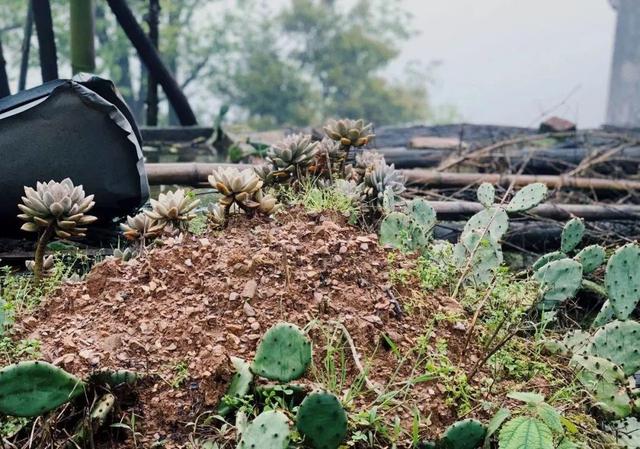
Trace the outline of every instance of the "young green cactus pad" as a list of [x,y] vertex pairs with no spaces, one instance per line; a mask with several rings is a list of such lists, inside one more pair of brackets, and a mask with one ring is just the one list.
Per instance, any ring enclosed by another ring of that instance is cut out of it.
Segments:
[[484,439],[486,434],[486,428],[479,421],[472,419],[467,419],[457,422],[448,427],[445,431],[442,437],[438,442],[437,446],[446,449],[474,449],[479,447]]
[[[226,396],[236,398],[241,398],[249,392],[253,379],[253,375],[251,372],[249,363],[237,357],[230,357],[231,362],[236,371],[227,390]],[[218,414],[224,416],[228,414],[232,411],[233,407],[229,404],[223,401],[218,408]]]
[[432,206],[428,202],[423,199],[418,198],[409,202],[407,206],[407,213],[413,221],[415,223],[423,228],[425,232],[429,232],[436,224],[436,213]]
[[286,449],[288,445],[290,429],[287,417],[283,413],[276,411],[265,411],[256,417],[249,425],[242,435],[242,437],[236,449]]
[[493,205],[495,197],[495,189],[493,185],[485,182],[480,185],[477,191],[477,196],[478,200],[485,208],[489,208]]
[[631,320],[621,321],[616,320],[609,323],[598,330],[593,336],[587,350],[589,354],[609,360],[621,368],[626,376],[631,376],[640,369],[640,352],[638,348],[638,343],[640,339],[640,323]]
[[585,230],[584,220],[578,218],[573,218],[565,224],[561,236],[561,250],[566,253],[568,253],[574,250],[582,240]]
[[469,271],[465,277],[478,285],[488,284],[494,277],[495,271],[503,262],[503,255],[499,244],[487,236],[481,238],[481,232],[477,231],[473,231],[467,234],[462,234],[460,242],[454,248],[454,261],[459,268],[464,268],[469,267]]
[[548,192],[546,185],[541,183],[534,183],[529,185],[528,185],[516,193],[506,207],[506,212],[523,212],[536,206],[545,200]]
[[108,370],[96,372],[90,376],[90,383],[101,386],[107,386],[114,388],[124,384],[131,385],[135,385],[139,377],[137,373],[127,370],[118,370],[114,371]]
[[561,259],[549,263],[545,265],[534,274],[536,279],[541,283],[540,290],[543,301],[540,306],[545,309],[551,309],[567,299],[573,297],[581,285],[582,277],[582,266],[574,260],[570,259]]
[[266,332],[259,344],[251,368],[253,373],[268,379],[286,382],[299,378],[303,375],[311,361],[312,350],[310,341],[298,327],[289,323],[278,323]]
[[582,264],[583,268],[583,273],[587,274],[592,272],[596,269],[603,264],[606,256],[604,248],[599,245],[590,245],[581,250],[574,258],[576,260]]
[[621,320],[628,318],[635,308],[640,298],[640,247],[635,244],[628,244],[618,249],[612,256],[607,263],[605,278],[605,287],[609,296],[609,300],[616,317]]
[[296,424],[297,428],[306,438],[315,449],[334,449],[338,448],[344,439],[347,433],[347,415],[337,397],[329,392],[319,391],[311,394],[303,401],[297,413]]
[[408,237],[411,224],[410,218],[405,214],[398,212],[391,212],[382,222],[380,228],[380,244],[392,246],[394,248],[399,249],[403,249],[406,241]]
[[550,262],[557,260],[563,259],[567,258],[566,254],[560,251],[556,251],[549,253],[545,254],[536,260],[532,266],[533,271],[537,271]]
[[629,417],[625,419],[613,422],[608,428],[616,437],[617,441],[618,446],[624,449],[636,449],[640,448],[640,423],[636,417]]
[[469,232],[476,231],[483,232],[495,242],[499,241],[508,229],[508,215],[501,207],[491,207],[477,213],[470,218],[465,225],[463,230],[463,234],[468,234]]
[[32,417],[41,415],[52,410],[73,399],[84,392],[85,385],[81,380],[59,368],[46,362],[38,361],[28,361],[7,366],[0,370],[0,414],[22,417]]
[[115,396],[111,394],[106,394],[99,399],[94,406],[92,410],[90,415],[91,421],[95,423],[97,428],[102,426],[105,422],[115,403]]
[[626,378],[622,369],[612,362],[604,358],[583,354],[577,354],[572,357],[570,364],[577,368],[577,378],[593,395],[596,402],[595,405],[607,412],[613,414],[618,417],[624,417],[629,415],[632,410],[632,403],[624,385]]
[[593,328],[597,328],[603,326],[614,319],[615,317],[614,311],[609,300],[606,300],[603,304],[600,310],[597,315],[594,319],[591,326]]

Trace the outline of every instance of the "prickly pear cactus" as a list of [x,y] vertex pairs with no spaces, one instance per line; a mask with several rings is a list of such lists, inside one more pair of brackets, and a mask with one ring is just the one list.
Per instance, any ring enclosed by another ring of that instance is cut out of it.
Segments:
[[491,207],[477,213],[470,218],[465,225],[463,231],[463,235],[474,231],[483,232],[488,236],[490,236],[492,240],[496,242],[501,239],[508,229],[508,221],[509,219],[507,214],[501,207]]
[[489,208],[493,205],[495,197],[495,189],[493,185],[489,183],[482,183],[479,187],[477,191],[477,196],[478,200],[485,208]]
[[423,228],[425,232],[430,232],[436,224],[436,213],[432,206],[428,202],[423,199],[418,198],[409,202],[407,206],[407,213],[413,222]]
[[439,441],[437,446],[446,449],[474,449],[479,447],[485,438],[486,432],[486,427],[478,421],[473,419],[467,419],[457,422],[448,427]]
[[385,245],[389,245],[397,249],[404,249],[407,238],[408,240],[411,226],[411,219],[403,213],[397,212],[392,212],[383,219],[380,228],[380,244]]
[[[241,398],[249,392],[253,379],[253,375],[251,372],[249,363],[237,357],[231,357],[230,360],[236,371],[226,392],[226,396],[236,398]],[[218,415],[225,416],[233,410],[233,407],[223,401],[218,408]]]
[[454,261],[459,268],[464,268],[469,267],[469,271],[466,275],[467,279],[478,285],[483,285],[489,283],[494,278],[495,270],[503,263],[503,255],[499,244],[487,236],[481,238],[481,233],[476,231],[461,235],[461,241],[454,248]]
[[630,376],[640,370],[640,352],[638,348],[638,344],[640,339],[640,323],[631,320],[623,321],[616,320],[609,323],[598,330],[593,336],[587,350],[589,354],[609,360],[621,368],[626,376]]
[[96,424],[93,428],[98,428],[102,426],[106,421],[109,414],[113,408],[115,401],[115,396],[111,394],[106,394],[95,404],[91,412],[90,417],[91,421]]
[[581,242],[584,235],[585,229],[584,221],[579,218],[573,218],[565,224],[561,236],[561,249],[564,253],[568,253],[574,250],[579,244]]
[[609,297],[609,301],[614,311],[616,317],[621,320],[628,318],[635,308],[640,298],[640,247],[635,244],[627,244],[619,249],[612,255],[607,264],[605,279],[605,287]]
[[586,354],[577,354],[572,357],[570,364],[577,368],[577,378],[592,394],[595,400],[594,405],[620,418],[628,416],[632,410],[632,403],[625,386],[626,377],[622,369],[612,362],[606,359]]
[[46,362],[35,361],[33,362],[22,362],[7,366],[0,370],[0,414],[22,417],[32,417],[41,415],[48,412],[73,399],[84,392],[85,385],[81,380],[61,369]]
[[567,258],[566,254],[560,251],[555,251],[550,253],[545,254],[536,260],[532,266],[533,271],[537,271],[549,263],[553,261]]
[[266,332],[259,344],[251,368],[253,373],[265,378],[282,382],[287,382],[302,377],[311,361],[312,352],[310,340],[306,336],[297,326],[289,323],[278,323]]
[[138,373],[127,370],[119,370],[113,371],[109,370],[105,370],[93,374],[90,378],[90,382],[96,385],[103,386],[108,386],[114,388],[124,384],[131,385],[135,385],[139,377]]
[[552,309],[560,303],[569,298],[573,297],[581,285],[582,279],[582,268],[581,264],[571,259],[561,259],[549,263],[545,265],[534,274],[535,278],[541,283],[540,289],[543,300],[540,305],[543,309]]
[[276,411],[265,411],[256,417],[249,425],[242,435],[242,437],[236,449],[286,449],[288,446],[290,429],[287,417],[283,413]]
[[545,200],[548,192],[546,185],[541,183],[534,183],[524,187],[516,193],[506,207],[506,212],[523,212],[533,208]]
[[616,441],[619,446],[624,449],[636,449],[640,448],[640,423],[636,417],[630,417],[623,420],[613,422],[608,428],[616,437],[617,441]]
[[583,273],[587,274],[592,272],[603,264],[606,256],[604,248],[599,245],[591,245],[582,249],[574,258],[576,260],[582,264],[583,268]]
[[304,435],[313,448],[318,449],[334,449],[338,448],[344,439],[347,433],[347,415],[337,397],[329,392],[319,391],[311,394],[303,401],[297,413],[296,424],[297,428],[302,435]]
[[608,300],[603,303],[603,304],[600,310],[595,318],[592,324],[592,328],[597,328],[603,326],[608,323],[612,321],[615,317],[613,308]]

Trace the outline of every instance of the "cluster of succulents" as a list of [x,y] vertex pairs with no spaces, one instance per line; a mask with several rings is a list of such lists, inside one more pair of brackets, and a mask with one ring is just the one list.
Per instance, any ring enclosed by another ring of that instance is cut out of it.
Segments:
[[87,230],[86,226],[96,221],[97,217],[87,214],[95,204],[93,195],[86,196],[82,186],[76,186],[68,177],[59,183],[52,180],[47,183],[37,182],[36,189],[24,186],[25,196],[22,197],[22,204],[17,205],[22,213],[17,216],[25,222],[20,229],[29,232],[38,232],[39,236],[33,265],[31,266],[36,284],[41,281],[45,262],[45,248],[49,241],[55,236],[63,239],[85,237]]
[[267,164],[256,168],[255,172],[261,180],[267,184],[287,182],[300,178],[306,175],[309,169],[315,162],[315,158],[319,141],[312,141],[312,136],[307,134],[292,134],[267,149]]
[[478,189],[477,196],[484,209],[470,218],[465,225],[461,234],[459,242],[454,249],[454,261],[458,267],[465,270],[464,277],[476,284],[486,284],[492,280],[496,269],[502,264],[503,256],[500,241],[508,229],[509,213],[523,212],[533,208],[545,200],[548,192],[547,187],[541,183],[530,184],[518,191],[506,205],[494,204],[495,196],[495,188],[490,184],[484,182]]
[[259,212],[265,215],[270,215],[277,210],[277,199],[262,190],[264,182],[253,169],[249,168],[242,170],[232,167],[216,169],[208,178],[209,183],[222,195],[217,205],[210,206],[209,210],[212,220],[217,223],[223,224],[234,205],[249,215]]
[[539,307],[546,310],[552,309],[567,299],[572,298],[585,282],[583,276],[592,272],[603,264],[606,256],[604,248],[599,245],[591,245],[584,248],[572,257],[568,255],[574,252],[584,238],[585,226],[583,220],[575,218],[566,223],[562,230],[560,250],[543,255],[533,264],[534,276],[539,282],[541,286],[541,300]]
[[340,120],[330,120],[324,128],[326,135],[331,139],[338,142],[345,147],[361,147],[367,145],[375,135],[373,132],[373,126],[371,123],[365,124],[364,120],[360,119],[356,120],[346,119]]
[[165,229],[165,225],[145,212],[141,212],[136,215],[126,217],[126,222],[120,224],[120,228],[124,237],[130,241],[138,241],[142,242],[149,241],[161,235]]
[[407,204],[405,212],[391,212],[384,218],[380,226],[380,243],[404,251],[412,252],[425,250],[431,239],[432,232],[436,222],[436,214],[434,209],[423,199],[414,199]]
[[[293,324],[279,322],[265,333],[259,344],[252,363],[236,358],[231,359],[236,371],[225,397],[217,412],[224,416],[232,412],[235,398],[242,398],[250,393],[255,376],[282,383],[286,383],[301,378],[307,370],[312,358],[311,343],[303,331]],[[317,390],[306,395],[299,405],[295,418],[295,426],[298,433],[304,437],[307,444],[315,449],[337,449],[342,443],[347,433],[347,415],[337,396],[322,390]],[[238,448],[282,448],[287,446],[291,433],[289,419],[284,411],[270,410],[264,411],[253,420],[242,433]],[[288,384],[286,388],[294,388]]]

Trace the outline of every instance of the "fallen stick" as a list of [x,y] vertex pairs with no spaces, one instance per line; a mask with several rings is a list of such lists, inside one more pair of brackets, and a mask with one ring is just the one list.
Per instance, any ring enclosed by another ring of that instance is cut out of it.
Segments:
[[[510,175],[475,173],[444,173],[431,170],[417,169],[401,170],[409,184],[413,184],[437,186],[454,186],[458,187],[487,182],[496,185],[509,185],[513,182],[515,186],[522,186],[536,182],[541,182],[552,188],[566,187],[593,190],[623,191],[640,190],[640,181],[619,180],[596,178],[583,178],[558,175]],[[214,169],[222,167],[234,167],[242,169],[252,166],[247,164],[201,163],[149,163],[145,165],[149,181],[151,185],[174,184],[197,186],[206,183],[208,177]]]
[[561,188],[565,187],[578,189],[597,190],[619,191],[640,190],[640,181],[574,177],[565,175],[515,175],[480,173],[450,173],[420,169],[402,170],[408,183],[426,186],[446,186],[461,187],[486,182],[496,185],[509,186],[513,181],[516,186],[522,186],[537,182],[541,182],[551,188]]

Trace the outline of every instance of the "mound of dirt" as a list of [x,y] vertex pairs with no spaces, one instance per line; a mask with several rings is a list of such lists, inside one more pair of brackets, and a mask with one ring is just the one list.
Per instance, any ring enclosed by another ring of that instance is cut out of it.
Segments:
[[[410,353],[427,331],[426,325],[436,312],[463,312],[456,302],[443,295],[424,296],[418,288],[394,291],[389,280],[388,252],[377,244],[377,237],[347,224],[342,217],[326,215],[310,216],[298,210],[281,214],[273,221],[234,217],[226,230],[196,237],[191,235],[168,239],[144,255],[127,263],[107,259],[93,268],[85,282],[64,285],[39,308],[35,315],[24,319],[17,327],[19,335],[40,340],[43,358],[79,376],[104,368],[128,369],[148,374],[152,380],[141,385],[136,413],[141,416],[137,426],[145,444],[164,439],[164,447],[180,447],[190,432],[184,427],[204,411],[215,409],[231,377],[229,355],[251,359],[262,334],[277,321],[289,321],[303,327],[317,319],[317,323],[340,322],[348,331],[361,366],[350,359],[347,376],[351,382],[368,363],[370,384],[381,386],[423,374],[414,362],[399,365],[399,357]],[[437,380],[417,383],[396,413],[410,427],[413,406],[432,421],[427,433],[433,435],[456,419],[454,407],[446,402],[443,386]],[[429,344],[445,338],[451,360],[459,360],[462,369],[476,362],[479,353],[472,345],[461,355],[466,318],[462,322],[440,321]],[[323,333],[312,330],[315,364],[323,365]],[[393,265],[411,267],[413,259],[398,255]],[[411,310],[402,312],[403,302],[411,299]],[[312,369],[304,382],[316,382]],[[383,342],[393,340],[392,349]]]

